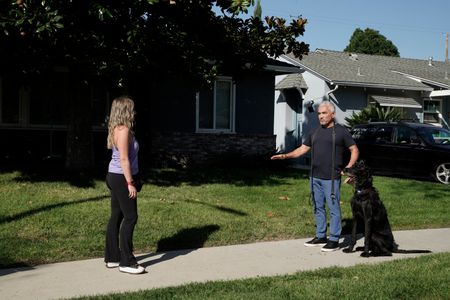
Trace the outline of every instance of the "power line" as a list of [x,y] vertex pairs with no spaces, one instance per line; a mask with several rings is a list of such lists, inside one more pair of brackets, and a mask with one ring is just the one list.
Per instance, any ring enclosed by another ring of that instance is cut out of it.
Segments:
[[287,19],[301,17],[307,19],[311,23],[315,21],[326,23],[346,25],[356,27],[369,27],[380,26],[391,29],[395,30],[415,32],[434,33],[444,34],[450,30],[450,28],[444,29],[443,28],[421,27],[406,25],[372,21],[368,20],[362,20],[345,18],[341,18],[317,15],[306,14],[304,13],[297,15],[293,15],[292,12],[288,12],[280,10],[266,9],[266,10],[276,15]]

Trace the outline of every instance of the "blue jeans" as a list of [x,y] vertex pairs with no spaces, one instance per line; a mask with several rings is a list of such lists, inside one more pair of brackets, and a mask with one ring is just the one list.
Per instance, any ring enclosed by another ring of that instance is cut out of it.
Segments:
[[328,180],[315,178],[310,178],[312,181],[312,188],[314,207],[314,211],[316,223],[316,237],[321,238],[325,238],[327,235],[327,224],[325,202],[328,206],[330,214],[330,231],[329,240],[338,242],[342,230],[341,221],[340,196],[340,179],[335,179],[334,182],[335,197],[333,200],[331,196],[332,184],[332,180]]

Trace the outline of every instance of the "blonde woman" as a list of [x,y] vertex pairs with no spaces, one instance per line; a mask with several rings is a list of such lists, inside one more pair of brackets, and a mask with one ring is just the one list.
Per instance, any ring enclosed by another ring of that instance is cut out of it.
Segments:
[[107,147],[112,150],[112,157],[108,169],[107,180],[107,185],[111,192],[111,216],[107,228],[106,236],[105,259],[106,267],[111,268],[118,267],[120,272],[135,274],[139,274],[145,272],[145,268],[139,265],[133,253],[133,232],[138,218],[137,211],[137,191],[134,181],[134,177],[138,176],[138,154],[139,146],[132,131],[134,123],[134,103],[132,99],[126,96],[122,96],[115,99],[112,104],[108,127]]

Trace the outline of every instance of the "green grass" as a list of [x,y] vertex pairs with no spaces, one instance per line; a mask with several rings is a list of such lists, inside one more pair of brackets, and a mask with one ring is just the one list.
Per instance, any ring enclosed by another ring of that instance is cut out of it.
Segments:
[[[147,182],[138,198],[138,208],[139,218],[134,237],[135,253],[257,242],[261,241],[309,237],[314,234],[314,221],[309,200],[309,183],[306,172],[292,169],[258,168],[237,169],[211,168],[202,170],[182,170],[164,169],[152,170],[146,173]],[[109,193],[103,180],[86,178],[83,182],[16,171],[0,173],[0,267],[19,265],[31,265],[97,257],[103,257],[105,227],[109,217]],[[450,187],[438,183],[382,177],[375,177],[374,181],[388,210],[390,220],[393,230],[449,227]],[[344,230],[348,230],[351,215],[349,202],[352,192],[351,186],[342,186],[342,208],[344,223]]]
[[78,298],[76,299],[125,299],[129,300],[152,299],[303,299],[449,299],[450,291],[450,253],[442,253],[410,259],[404,259],[372,265],[359,265],[354,267],[342,268],[336,267],[297,273],[293,275],[240,280],[190,284],[178,287],[148,290],[123,294],[113,294],[102,296]]

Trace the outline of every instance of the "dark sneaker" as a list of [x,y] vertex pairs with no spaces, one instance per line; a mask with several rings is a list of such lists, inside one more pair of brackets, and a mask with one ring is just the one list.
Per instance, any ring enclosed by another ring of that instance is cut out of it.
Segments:
[[311,247],[313,247],[326,244],[327,242],[327,237],[321,238],[314,237],[313,239],[304,243],[304,246]]
[[145,268],[138,264],[134,264],[136,265],[126,266],[119,266],[119,271],[122,272],[132,274],[140,274],[145,272]]
[[107,268],[114,268],[119,267],[119,262],[107,262],[106,265]]
[[321,251],[328,252],[330,252],[335,251],[339,249],[339,246],[337,241],[328,241],[325,246],[322,247]]

